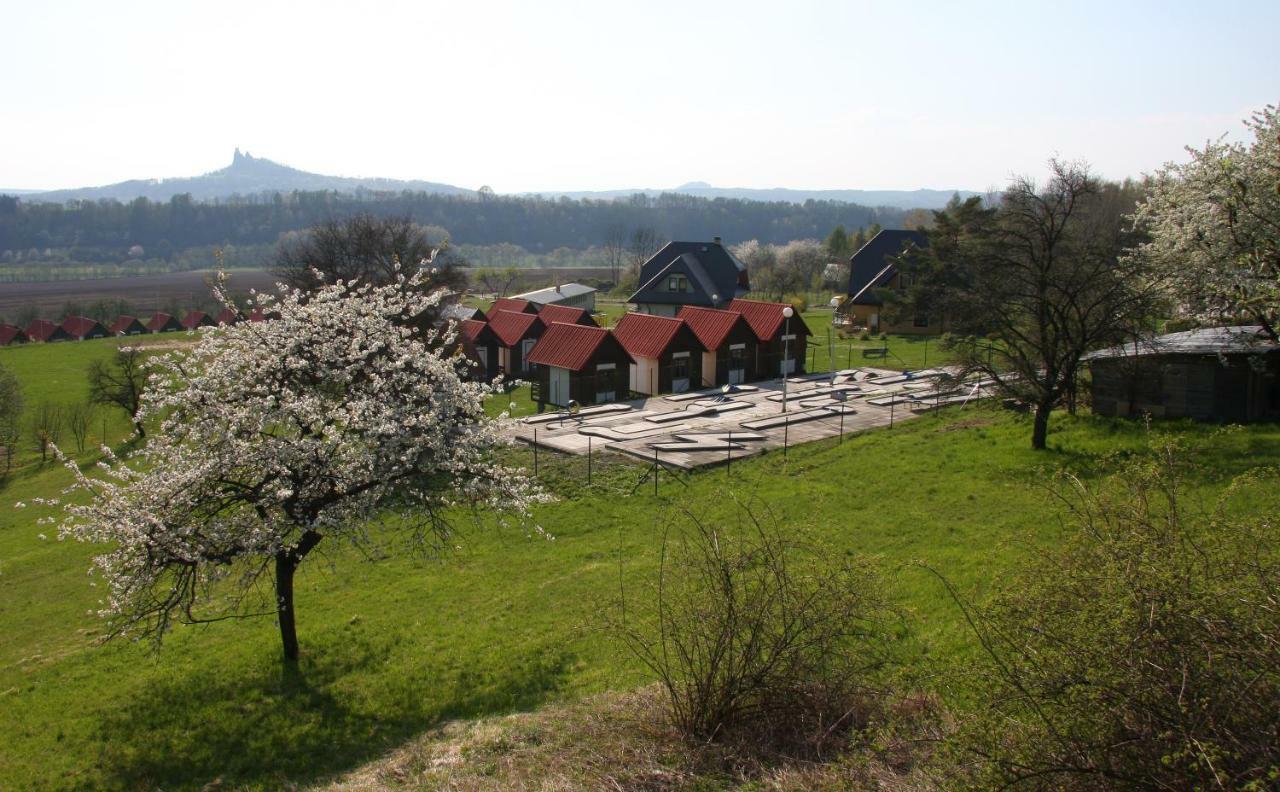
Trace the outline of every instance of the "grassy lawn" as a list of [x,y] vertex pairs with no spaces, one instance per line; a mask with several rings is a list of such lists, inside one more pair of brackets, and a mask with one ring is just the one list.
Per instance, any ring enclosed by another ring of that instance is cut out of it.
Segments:
[[[85,575],[93,548],[57,542],[36,508],[14,509],[13,502],[58,494],[70,477],[56,465],[29,465],[0,489],[0,749],[0,788],[200,788],[212,780],[266,790],[316,779],[360,765],[445,720],[525,710],[610,689],[627,690],[649,681],[606,637],[602,615],[620,583],[654,571],[661,527],[684,507],[726,523],[739,519],[734,497],[828,543],[832,552],[868,554],[881,560],[905,616],[901,649],[910,686],[931,687],[934,673],[961,664],[977,650],[959,613],[938,581],[917,563],[929,564],[969,596],[981,598],[1031,549],[1054,538],[1058,515],[1043,488],[1053,469],[1067,465],[1087,478],[1099,475],[1104,454],[1140,448],[1149,438],[1141,423],[1055,415],[1047,453],[1030,452],[1028,419],[988,407],[970,407],[847,438],[794,447],[786,460],[778,453],[687,476],[662,475],[659,495],[639,483],[645,469],[623,461],[600,458],[588,488],[584,458],[542,454],[542,481],[559,499],[538,508],[532,519],[556,538],[542,539],[527,525],[499,526],[491,515],[459,518],[457,548],[438,560],[391,553],[370,559],[325,543],[299,570],[297,596],[303,657],[299,677],[281,675],[276,627],[270,618],[179,628],[156,653],[146,644],[94,645],[101,623],[90,612],[101,593]],[[1248,466],[1280,464],[1280,429],[1269,425],[1231,431],[1180,423],[1156,425],[1156,432],[1180,432],[1197,455],[1196,487],[1205,494]],[[104,342],[0,350],[0,360],[19,373],[31,393],[77,394],[74,373]],[[527,449],[510,451],[516,461],[527,459]]]

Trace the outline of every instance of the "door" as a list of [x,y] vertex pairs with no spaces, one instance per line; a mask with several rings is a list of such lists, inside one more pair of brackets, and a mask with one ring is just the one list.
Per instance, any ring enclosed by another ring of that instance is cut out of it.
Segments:
[[745,348],[745,344],[735,344],[730,346],[729,359],[727,373],[727,383],[733,385],[745,383],[745,365],[746,361]]
[[549,402],[557,406],[567,406],[570,398],[570,378],[568,369],[557,367],[549,367]]
[[676,353],[673,355],[672,368],[672,393],[682,393],[687,392],[690,388],[690,354],[686,352],[684,353]]
[[476,352],[479,363],[479,368],[480,376],[485,379],[489,379],[489,374],[488,351],[487,347],[481,346],[477,346]]
[[522,372],[527,373],[530,369],[530,365],[528,361],[528,357],[534,346],[536,345],[537,339],[523,339],[521,342],[521,368]]

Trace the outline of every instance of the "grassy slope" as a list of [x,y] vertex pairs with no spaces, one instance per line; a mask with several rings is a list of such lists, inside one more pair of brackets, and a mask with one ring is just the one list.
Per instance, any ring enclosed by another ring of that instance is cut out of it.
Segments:
[[[281,678],[276,631],[270,618],[178,630],[156,655],[140,644],[93,645],[95,591],[85,577],[91,548],[38,539],[37,510],[10,508],[12,501],[57,493],[68,477],[53,465],[25,473],[0,491],[0,751],[0,788],[133,787],[197,788],[215,777],[260,788],[321,777],[368,761],[443,719],[507,712],[645,681],[603,638],[600,613],[617,588],[620,554],[627,576],[653,569],[658,529],[677,504],[690,504],[706,515],[735,519],[728,493],[757,498],[784,521],[819,532],[839,550],[876,554],[894,573],[898,599],[912,616],[912,668],[924,673],[975,650],[941,585],[910,563],[923,559],[967,592],[980,594],[1033,543],[1054,532],[1054,512],[1040,488],[1046,466],[1069,464],[1089,476],[1100,453],[1144,443],[1140,425],[1093,419],[1055,419],[1049,454],[1031,453],[1026,420],[999,411],[968,409],[865,434],[838,446],[827,441],[735,465],[678,481],[664,478],[658,499],[647,486],[632,491],[644,470],[622,462],[598,470],[594,487],[584,489],[585,459],[542,457],[547,484],[567,497],[539,509],[535,518],[556,540],[531,539],[524,529],[463,524],[458,550],[439,562],[394,556],[368,561],[333,545],[303,566],[298,583],[303,679]],[[1230,432],[1178,425],[1197,449],[1203,487],[1218,483],[1235,470],[1280,461],[1280,430],[1265,426]],[[59,357],[87,354],[80,345],[43,347],[48,365],[14,365],[28,379],[62,369]]]

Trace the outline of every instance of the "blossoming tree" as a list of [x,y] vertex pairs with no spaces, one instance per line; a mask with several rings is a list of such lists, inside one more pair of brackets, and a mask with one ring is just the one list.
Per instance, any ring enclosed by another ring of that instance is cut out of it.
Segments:
[[[146,445],[129,459],[109,458],[100,477],[90,478],[75,467],[76,488],[89,494],[88,502],[67,504],[61,535],[110,547],[94,561],[110,592],[102,608],[112,634],[161,636],[173,625],[276,612],[287,663],[298,659],[293,590],[295,570],[325,538],[370,547],[369,522],[389,516],[394,537],[419,550],[435,547],[448,536],[447,510],[464,505],[494,505],[522,511],[539,495],[523,473],[495,463],[492,452],[504,439],[482,408],[494,385],[467,381],[464,357],[447,355],[434,331],[412,327],[440,298],[412,288],[418,275],[381,287],[338,282],[305,295],[282,287],[279,295],[257,295],[259,307],[279,314],[278,320],[207,330],[192,350],[157,356],[139,417],[159,426]],[[274,608],[263,608],[254,584],[274,578]]]

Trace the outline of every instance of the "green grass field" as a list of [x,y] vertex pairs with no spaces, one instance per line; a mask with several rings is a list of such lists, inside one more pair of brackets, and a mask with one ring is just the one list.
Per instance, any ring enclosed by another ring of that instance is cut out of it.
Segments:
[[[85,575],[94,548],[58,542],[34,506],[15,510],[13,502],[57,495],[70,479],[65,469],[28,463],[0,492],[0,789],[198,789],[219,777],[225,785],[264,789],[321,779],[369,761],[444,720],[524,710],[609,689],[630,689],[649,681],[607,638],[602,615],[623,580],[653,572],[661,527],[685,506],[712,520],[737,521],[733,495],[830,544],[833,550],[878,557],[906,617],[901,651],[909,684],[928,688],[935,672],[960,664],[977,650],[956,607],[922,562],[941,572],[964,594],[980,599],[1030,550],[1057,534],[1057,514],[1043,487],[1054,470],[1066,465],[1087,478],[1099,475],[1107,453],[1139,449],[1150,439],[1141,423],[1055,415],[1047,453],[1030,452],[1028,419],[989,407],[969,407],[836,441],[823,441],[721,468],[679,477],[663,474],[658,497],[640,481],[646,469],[620,460],[598,459],[592,487],[586,487],[586,459],[542,454],[542,482],[560,497],[532,515],[555,539],[539,538],[530,525],[498,526],[490,515],[460,519],[457,548],[441,559],[423,559],[394,554],[372,559],[323,543],[299,571],[297,597],[303,658],[299,677],[281,675],[276,627],[270,618],[179,628],[158,651],[142,643],[95,644],[101,625],[92,613],[100,592]],[[1155,432],[1179,432],[1196,453],[1196,490],[1205,496],[1247,467],[1280,463],[1280,429],[1271,425],[1229,430],[1178,423],[1157,425]],[[31,395],[82,396],[76,373],[95,355],[109,353],[109,341],[0,350],[0,362],[19,373]],[[127,432],[121,417],[114,441]]]

